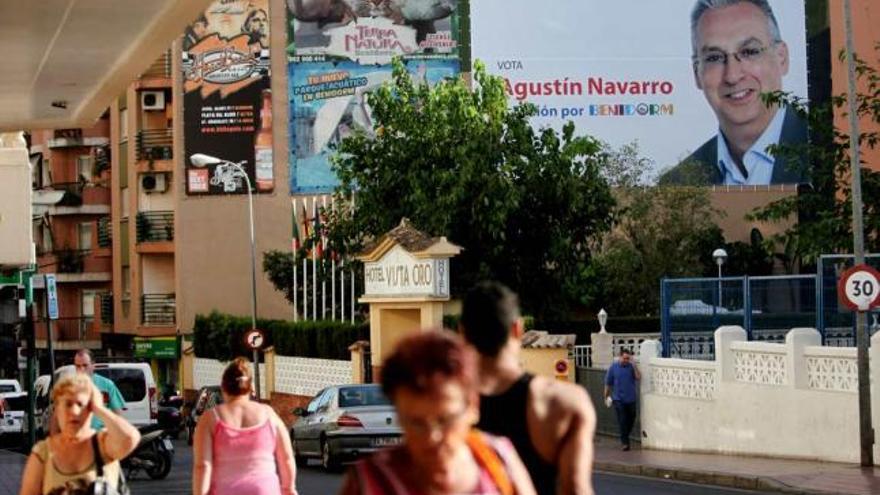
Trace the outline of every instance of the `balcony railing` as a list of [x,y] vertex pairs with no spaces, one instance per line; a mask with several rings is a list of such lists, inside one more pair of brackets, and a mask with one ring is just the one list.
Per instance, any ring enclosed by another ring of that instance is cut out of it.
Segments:
[[90,253],[90,250],[66,249],[60,249],[52,252],[56,259],[56,269],[58,273],[82,273],[84,269],[85,259]]
[[174,238],[174,211],[152,211],[150,212],[138,212],[136,220],[137,243],[150,242],[172,241]]
[[83,193],[86,183],[85,181],[80,181],[78,182],[55,182],[50,185],[49,188],[55,191],[64,191],[64,194],[62,198],[57,204],[57,206],[68,206],[75,207],[83,205]]
[[173,326],[176,321],[176,303],[175,294],[145,294],[142,296],[141,313],[141,321],[143,325],[150,326]]
[[111,324],[114,322],[113,299],[112,293],[108,292],[100,295],[100,307],[101,319],[102,323],[107,324]]
[[171,50],[166,50],[159,58],[155,60],[147,70],[141,74],[141,78],[170,78],[172,69]]
[[111,221],[109,217],[104,217],[98,220],[97,241],[99,247],[104,248],[112,247],[112,236]]
[[173,130],[169,128],[167,129],[146,129],[138,131],[137,138],[136,154],[138,160],[169,160],[173,158]]
[[[69,342],[101,339],[100,332],[94,325],[94,319],[91,317],[71,317],[52,320],[52,325],[53,341],[60,342]],[[46,340],[47,336],[47,332],[46,321],[36,323],[36,337],[40,340]]]

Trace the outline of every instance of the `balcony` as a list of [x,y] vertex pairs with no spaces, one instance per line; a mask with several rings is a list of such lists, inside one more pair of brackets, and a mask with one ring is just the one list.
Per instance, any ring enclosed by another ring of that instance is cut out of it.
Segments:
[[173,157],[173,129],[169,128],[165,129],[145,129],[138,131],[136,142],[136,156],[138,161],[147,161],[151,162],[165,160],[171,160]]
[[[83,347],[95,347],[87,343],[96,343],[100,348],[101,333],[92,317],[70,317],[52,321],[53,345],[56,349],[77,349]],[[45,321],[35,322],[35,334],[38,348],[45,348],[47,339],[47,327]]]
[[172,69],[171,50],[167,50],[157,59],[140,75],[140,79],[166,79],[171,77]]
[[[44,268],[44,272],[57,273],[57,283],[96,282],[107,282],[111,280],[112,263],[109,257],[96,256],[94,251],[90,250],[64,249],[59,249],[53,251],[41,253],[38,262],[39,266]],[[35,288],[42,288],[42,277],[35,277]]]
[[114,323],[113,296],[111,292],[100,294],[100,309],[101,321],[103,325],[111,326]]
[[169,242],[174,240],[174,211],[151,211],[149,212],[139,212],[136,217],[136,229],[137,243]]
[[67,182],[53,183],[47,188],[38,191],[45,196],[53,191],[61,193],[60,198],[56,197],[52,198],[40,203],[36,200],[35,212],[38,208],[42,212],[47,212],[51,215],[109,215],[111,202],[110,189],[101,185],[91,184],[84,180],[77,182]]
[[176,322],[176,301],[175,294],[143,294],[141,300],[141,325],[148,326],[173,327]]

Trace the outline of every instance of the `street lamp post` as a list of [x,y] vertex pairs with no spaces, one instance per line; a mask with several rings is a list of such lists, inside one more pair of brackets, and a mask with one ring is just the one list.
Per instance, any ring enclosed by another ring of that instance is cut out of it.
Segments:
[[[232,192],[238,189],[235,179],[244,179],[247,188],[249,212],[251,266],[251,310],[252,330],[257,330],[256,263],[256,255],[252,189],[249,177],[240,163],[234,163],[204,154],[193,154],[190,158],[194,166],[201,167],[209,165],[218,165],[218,167],[228,167],[235,172],[226,174],[215,173],[214,179],[223,182],[225,192]],[[259,361],[259,356],[257,348],[253,348],[253,354],[255,385],[255,391],[258,399],[261,399]]]
[[728,257],[727,253],[723,248],[718,248],[713,251],[712,256],[716,263],[718,268],[718,302],[717,306],[722,306],[722,267],[726,261]]
[[606,325],[608,317],[607,312],[602,308],[597,315],[600,326],[600,333],[607,333],[606,329]]

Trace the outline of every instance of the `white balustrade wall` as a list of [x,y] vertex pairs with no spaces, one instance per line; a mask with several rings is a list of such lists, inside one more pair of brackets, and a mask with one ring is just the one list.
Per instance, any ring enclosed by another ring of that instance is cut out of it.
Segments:
[[[305,396],[313,396],[319,391],[327,386],[350,383],[352,379],[352,361],[333,360],[293,357],[276,355],[274,370],[274,390],[267,390],[266,367],[264,363],[260,363],[261,381],[261,397],[269,400],[271,392],[277,392]],[[215,386],[220,384],[222,374],[227,364],[221,361],[201,358],[193,358],[193,379],[196,389],[206,386]],[[248,362],[249,369],[253,375],[253,364]]]
[[326,387],[333,385],[346,384],[352,382],[352,361],[332,360],[282,356],[275,357],[275,392],[304,396],[313,396]]
[[[793,329],[786,335],[785,344],[746,341],[746,331],[739,326],[719,328],[715,333],[715,360],[699,360],[660,358],[660,342],[649,340],[641,344],[640,363],[642,375],[640,408],[643,446],[655,449],[785,457],[844,462],[859,462],[859,449],[856,348],[822,347],[819,333],[813,329]],[[873,337],[871,346],[872,408],[874,425],[880,425],[880,332]],[[880,459],[880,448],[875,447],[875,459]]]

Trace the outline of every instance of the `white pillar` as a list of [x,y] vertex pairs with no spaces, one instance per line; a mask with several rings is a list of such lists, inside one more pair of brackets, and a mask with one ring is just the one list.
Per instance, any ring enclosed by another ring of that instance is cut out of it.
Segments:
[[719,371],[718,376],[721,381],[730,382],[735,381],[734,359],[730,344],[737,341],[747,341],[747,332],[740,326],[722,326],[717,329],[714,336],[715,340],[715,359],[719,367]]
[[613,334],[607,333],[593,333],[591,336],[591,353],[592,367],[597,368],[606,369],[610,367],[614,360],[613,345]]
[[821,336],[817,330],[812,328],[794,328],[787,333],[785,341],[786,349],[787,368],[786,372],[789,377],[789,386],[798,389],[809,389],[809,384],[808,373],[804,351],[807,346],[821,346]]
[[652,379],[651,381],[653,360],[661,356],[661,343],[656,340],[645,340],[640,345],[640,357],[638,367],[641,373],[641,381],[640,386],[641,396],[644,397],[652,391]]

